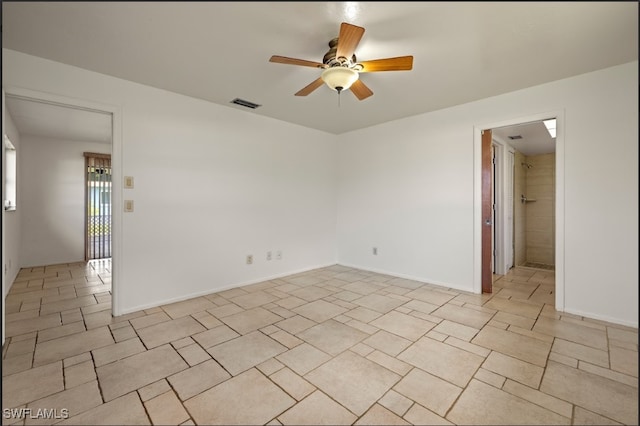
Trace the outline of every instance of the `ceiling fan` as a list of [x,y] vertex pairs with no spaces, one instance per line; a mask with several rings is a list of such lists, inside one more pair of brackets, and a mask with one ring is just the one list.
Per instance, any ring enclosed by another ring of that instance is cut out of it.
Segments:
[[270,62],[318,68],[325,70],[321,76],[295,94],[295,96],[307,96],[325,83],[330,88],[340,93],[345,90],[350,89],[359,100],[363,100],[374,94],[359,78],[359,73],[372,72],[412,70],[413,56],[405,56],[358,62],[354,53],[364,33],[365,28],[343,22],[340,28],[339,37],[332,39],[329,43],[330,50],[324,55],[322,63],[318,62],[275,55],[270,58]]

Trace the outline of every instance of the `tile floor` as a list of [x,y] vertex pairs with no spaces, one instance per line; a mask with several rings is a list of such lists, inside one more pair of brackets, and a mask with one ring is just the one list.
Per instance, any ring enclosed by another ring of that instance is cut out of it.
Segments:
[[110,314],[110,261],[23,268],[6,299],[6,342],[3,348],[3,424],[299,424],[638,424],[638,330],[554,311],[554,272],[521,267],[495,279],[493,295],[476,295],[336,265],[113,318]]

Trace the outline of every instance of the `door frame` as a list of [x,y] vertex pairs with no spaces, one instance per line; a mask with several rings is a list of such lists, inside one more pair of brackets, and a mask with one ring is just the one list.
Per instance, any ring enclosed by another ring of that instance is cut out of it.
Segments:
[[120,296],[122,285],[121,279],[122,259],[122,214],[123,210],[122,197],[122,185],[118,182],[123,182],[122,161],[123,146],[122,137],[122,113],[121,106],[99,103],[83,99],[74,98],[13,86],[4,87],[5,96],[12,96],[35,101],[111,114],[112,118],[112,140],[111,144],[112,178],[112,261],[111,270],[112,314],[117,316],[122,314]]
[[482,293],[482,230],[483,226],[482,209],[482,130],[516,125],[549,119],[556,118],[556,158],[555,171],[556,175],[555,192],[555,285],[556,289],[555,296],[555,310],[564,312],[565,304],[565,176],[564,170],[565,156],[565,142],[564,138],[565,118],[565,111],[560,109],[508,119],[483,123],[473,126],[474,140],[474,191],[473,212],[474,236],[474,245],[473,249],[474,255],[473,291],[478,294]]

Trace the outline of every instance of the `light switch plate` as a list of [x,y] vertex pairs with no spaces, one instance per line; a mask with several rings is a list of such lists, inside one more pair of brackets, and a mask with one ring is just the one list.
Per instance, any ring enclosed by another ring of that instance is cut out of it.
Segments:
[[132,200],[124,200],[124,211],[127,212],[133,212],[134,210],[134,201]]
[[134,178],[131,176],[125,176],[124,179],[124,188],[129,189],[133,189],[134,187]]

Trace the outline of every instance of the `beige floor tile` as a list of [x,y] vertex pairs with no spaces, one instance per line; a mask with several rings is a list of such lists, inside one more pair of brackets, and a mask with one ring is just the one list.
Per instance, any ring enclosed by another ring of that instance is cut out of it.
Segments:
[[226,381],[186,401],[185,405],[196,424],[246,425],[253,424],[265,424],[288,408],[294,405],[296,401],[269,380],[256,369],[251,369]]
[[419,425],[452,425],[452,423],[434,413],[418,404],[414,404],[404,417],[408,421],[412,424]]
[[573,405],[567,402],[546,394],[514,381],[508,379],[502,389],[507,392],[550,410],[567,418],[571,418],[573,410]]
[[353,301],[353,303],[383,314],[388,312],[401,305],[406,302],[393,298],[384,296],[377,294],[369,294]]
[[62,337],[37,344],[34,356],[34,366],[46,364],[106,346],[114,343],[114,341],[108,327],[101,327],[99,328]]
[[141,339],[135,338],[101,348],[92,351],[93,357],[96,367],[99,367],[106,364],[146,351],[146,349],[140,340]]
[[191,366],[199,364],[207,360],[211,359],[210,355],[199,345],[194,343],[194,344],[183,347],[177,350],[178,352],[187,363]]
[[444,320],[431,330],[437,332],[447,335],[455,337],[461,340],[469,341],[480,331],[478,329],[457,323],[448,320]]
[[327,302],[323,300],[318,300],[305,304],[293,309],[294,312],[310,320],[320,323],[330,319],[347,311],[347,309],[332,303]]
[[305,300],[307,302],[311,302],[329,296],[333,294],[333,292],[323,288],[319,287],[309,286],[290,292],[291,296],[301,299]]
[[[2,382],[3,391],[2,394],[2,408],[13,408],[29,402],[37,400],[61,391],[64,389],[63,369],[61,361],[52,363],[14,374],[3,377]],[[34,387],[34,383],[39,384]]]
[[425,371],[448,381],[458,386],[465,387],[485,359],[480,356],[451,346],[426,337],[423,337],[399,355],[398,358]]
[[445,418],[456,424],[481,424],[504,425],[532,424],[539,425],[549,424],[553,425],[570,424],[570,419],[559,415],[551,411],[479,381],[472,380]]
[[241,312],[220,318],[221,320],[231,328],[240,334],[246,334],[259,329],[275,323],[282,320],[283,318],[261,307],[257,307],[252,309]]
[[231,298],[230,300],[237,305],[245,309],[250,309],[267,304],[274,301],[278,300],[278,298],[264,291],[260,290],[255,292]]
[[244,311],[244,309],[234,304],[229,302],[227,304],[210,309],[206,310],[211,314],[220,319],[221,318],[238,313]]
[[298,334],[298,337],[325,352],[334,356],[346,350],[366,338],[368,335],[361,331],[333,320],[329,320],[308,329]]
[[551,344],[522,335],[493,327],[486,327],[471,341],[473,343],[542,367],[546,366],[546,360],[551,348]]
[[62,325],[61,318],[59,312],[47,315],[42,315],[38,317],[25,320],[11,322],[5,324],[5,337],[10,337],[17,336],[35,331],[48,329]]
[[275,301],[276,304],[286,309],[292,309],[307,303],[307,301],[297,297],[292,296],[288,297],[285,297],[279,300]]
[[493,386],[499,389],[501,389],[505,382],[506,378],[502,376],[490,371],[483,368],[480,368],[474,376],[474,378],[485,383]]
[[327,354],[306,343],[305,343],[277,356],[276,359],[284,364],[300,375],[304,375],[332,358]]
[[[638,388],[638,378],[636,377],[625,374],[606,368],[601,367],[587,363],[588,362],[579,361],[577,368],[591,373],[596,374],[609,379],[614,380],[619,382],[633,387]],[[566,364],[575,368],[577,366],[572,364]]]
[[271,375],[269,378],[294,398],[299,401],[317,389],[315,387],[288,368],[284,367]]
[[92,296],[88,296],[76,297],[68,300],[64,300],[45,304],[41,305],[40,314],[43,315],[60,312],[74,308],[82,307],[97,304],[95,297],[91,295]]
[[8,323],[16,321],[22,321],[24,320],[38,317],[40,312],[38,307],[31,310],[23,310],[19,312],[11,313],[6,313],[5,318],[5,322]]
[[290,349],[303,343],[303,341],[283,330],[279,330],[269,335],[270,337]]
[[333,294],[335,298],[345,301],[350,302],[363,296],[362,295],[362,294],[346,290]]
[[74,416],[60,423],[62,425],[149,425],[150,421],[146,413],[143,405],[136,392],[132,392],[119,398],[96,407],[76,416]]
[[276,326],[290,333],[295,335],[315,325],[317,323],[299,315],[295,315],[282,321],[275,323]]
[[86,331],[84,323],[81,319],[80,321],[71,323],[64,325],[39,331],[38,334],[38,342],[41,343],[50,340],[84,331]]
[[5,354],[5,359],[10,358],[14,356],[22,355],[28,353],[33,353],[35,348],[36,338],[32,338],[16,341],[12,340],[8,345],[8,348]]
[[418,369],[414,369],[392,388],[393,390],[417,402],[440,416],[444,416],[460,394],[462,389],[444,380]]
[[540,390],[548,394],[572,403],[604,416],[626,424],[635,424],[638,420],[638,389],[597,375],[550,361],[544,375]]
[[409,423],[389,410],[378,404],[374,404],[354,425],[409,425]]
[[351,425],[357,418],[355,415],[319,391],[316,391],[277,418],[284,425]]
[[400,376],[352,352],[346,351],[304,376],[307,380],[354,413],[360,416],[395,384],[399,380]]
[[416,340],[425,334],[437,324],[394,311],[388,313],[370,323],[372,325],[412,341]]
[[96,369],[105,402],[109,401],[152,383],[189,367],[170,345],[165,345],[100,367]]
[[381,398],[377,402],[399,416],[403,416],[413,404],[413,401],[391,389]]
[[[50,396],[28,404],[27,407],[32,410],[32,414],[36,414],[40,410],[54,410],[59,417],[63,417],[63,409],[67,411],[65,415],[72,417],[102,404],[102,400],[97,381],[95,380],[89,382],[65,391],[60,392]],[[53,420],[41,418],[40,419],[27,417],[26,424],[51,424]]]
[[383,315],[382,313],[360,306],[356,308],[346,312],[344,315],[358,320],[367,323]]
[[[609,368],[609,353],[606,351],[600,350],[558,338],[555,338],[551,351],[556,353],[580,360],[582,360],[602,367]],[[636,353],[634,358],[638,359]]]
[[533,331],[561,338],[570,341],[598,349],[605,350],[608,348],[606,335],[605,331],[600,330],[566,321],[557,320],[545,317],[540,317],[533,328]]
[[96,375],[93,362],[92,360],[82,362],[68,367],[64,367],[65,383],[65,388],[68,389],[89,382],[96,380]]
[[144,403],[148,414],[154,425],[177,425],[189,419],[190,417],[173,391],[169,391],[149,400]]
[[502,376],[507,377],[524,384],[536,390],[539,386],[544,372],[544,368],[525,362],[498,352],[493,351],[486,359],[482,366],[485,369],[493,372]]
[[410,365],[384,353],[377,350],[375,350],[367,355],[366,358],[402,376],[406,375],[413,367]]
[[133,328],[137,330],[143,328],[173,319],[163,311],[159,311],[161,312],[156,312],[145,316],[133,319],[130,322]]
[[30,369],[32,365],[33,353],[25,353],[27,354],[18,355],[10,358],[6,358],[2,360],[2,377]]
[[267,376],[269,376],[274,373],[285,367],[281,362],[274,358],[270,358],[270,359],[256,366],[261,372]]
[[274,340],[258,331],[250,333],[232,340],[215,346],[208,349],[208,351],[230,374],[234,376],[259,364],[270,358],[285,352],[287,348]]
[[491,351],[483,347],[464,341],[452,336],[445,337],[447,338],[443,342],[455,347],[475,354],[485,358],[488,356]]
[[97,312],[84,315],[84,320],[87,330],[89,330],[108,325],[112,324],[114,321],[112,314],[110,310],[105,310]]
[[195,298],[173,303],[161,306],[161,307],[171,318],[175,319],[199,312],[205,311],[211,309],[216,308],[216,305],[204,297],[197,297]]
[[520,315],[500,311],[495,314],[493,318],[494,320],[516,326],[524,329],[531,330],[531,329],[535,323],[535,319],[525,317]]
[[484,307],[528,318],[536,320],[544,304],[518,300],[507,299],[502,297],[494,297],[485,304]]
[[200,332],[206,331],[207,329],[190,316],[184,316],[177,319],[167,321],[137,330],[138,335],[146,347],[150,349],[163,345]]
[[240,335],[226,325],[222,325],[203,332],[190,336],[204,348],[207,349],[218,344],[222,343],[237,337]]
[[407,297],[438,306],[442,306],[443,305],[455,297],[456,296],[445,293],[424,288],[420,287],[410,292],[405,294]]
[[482,312],[469,308],[462,307],[450,304],[446,304],[431,313],[431,315],[452,321],[461,324],[478,329],[480,329],[491,319],[493,315],[485,312]]
[[638,352],[612,346],[610,349],[611,369],[631,376],[638,377]]
[[609,339],[613,339],[630,343],[638,345],[638,330],[636,329],[633,331],[629,330],[625,330],[614,327],[607,327],[607,334]]
[[582,408],[583,407],[576,406],[574,411],[573,424],[576,425],[593,425],[597,426],[610,425],[621,425],[621,423],[615,421]]
[[142,401],[145,402],[172,389],[166,379],[163,379],[139,389],[138,392]]
[[391,356],[396,356],[412,344],[412,342],[404,338],[388,332],[384,330],[381,330],[362,341],[364,343],[371,347],[379,350]]

